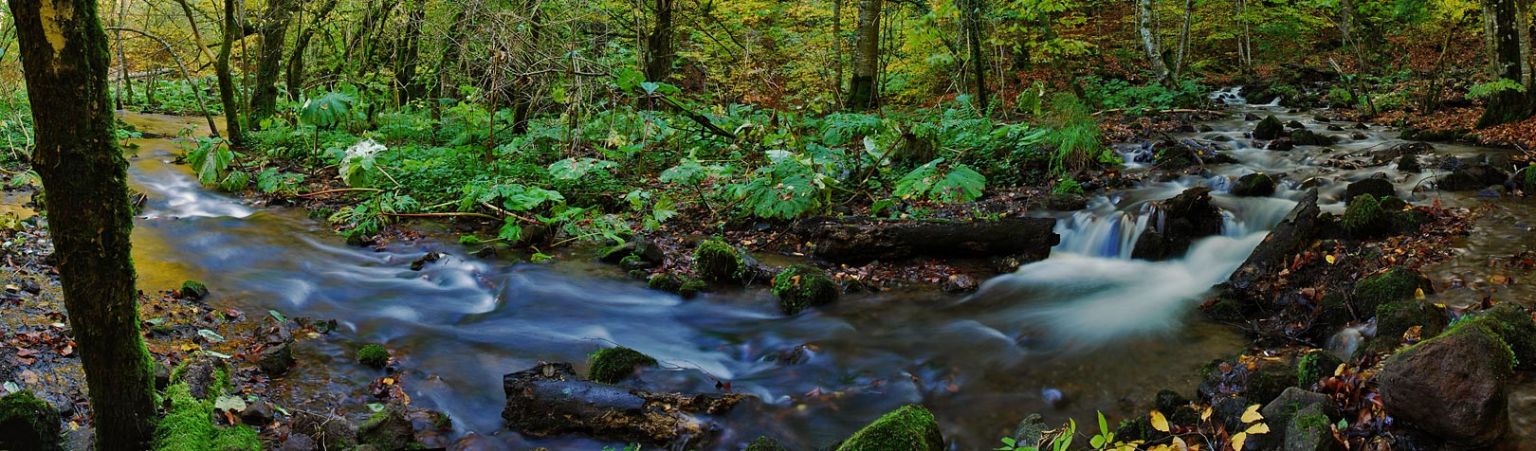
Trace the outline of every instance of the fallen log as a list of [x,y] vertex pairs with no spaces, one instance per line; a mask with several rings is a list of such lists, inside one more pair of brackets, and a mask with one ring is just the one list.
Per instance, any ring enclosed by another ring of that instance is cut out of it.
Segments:
[[876,260],[896,260],[917,257],[972,257],[1019,256],[1029,262],[1049,257],[1050,249],[1061,241],[1054,229],[1056,220],[1051,218],[1008,218],[992,221],[907,220],[888,221],[866,218],[819,218],[797,227],[798,233],[814,244],[813,255],[837,263],[864,263]]
[[504,389],[507,399],[502,415],[509,429],[534,437],[575,434],[616,441],[668,446],[674,449],[693,449],[705,440],[713,427],[699,415],[713,415],[725,413],[748,396],[737,394],[714,395],[669,393],[653,393],[579,379],[569,363],[541,363],[532,369],[504,375]]

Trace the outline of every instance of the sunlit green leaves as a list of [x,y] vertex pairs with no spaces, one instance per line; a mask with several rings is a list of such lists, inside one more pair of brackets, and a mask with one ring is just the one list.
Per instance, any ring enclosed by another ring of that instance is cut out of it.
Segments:
[[351,96],[337,92],[329,92],[319,97],[307,100],[300,109],[300,119],[305,123],[320,128],[333,128],[346,122],[350,117],[352,105],[355,101]]
[[552,177],[558,180],[578,180],[592,172],[606,173],[610,169],[618,166],[615,162],[590,158],[568,158],[550,164],[548,168]]
[[233,162],[236,156],[235,152],[220,138],[199,138],[197,142],[197,146],[185,155],[185,160],[196,172],[200,183],[205,186],[214,186],[220,182],[222,176]]
[[932,161],[910,172],[897,181],[892,195],[902,199],[925,198],[942,203],[955,203],[972,201],[980,197],[986,184],[986,177],[964,164],[941,166],[944,161],[943,157]]

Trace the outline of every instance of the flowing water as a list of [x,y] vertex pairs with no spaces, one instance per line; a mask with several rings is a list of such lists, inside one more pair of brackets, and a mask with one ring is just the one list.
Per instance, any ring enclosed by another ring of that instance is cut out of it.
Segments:
[[[575,251],[551,265],[472,258],[458,245],[432,239],[392,246],[382,252],[347,246],[323,224],[289,208],[258,208],[200,188],[186,167],[171,164],[179,144],[163,139],[141,139],[130,171],[134,186],[150,197],[133,235],[142,289],[170,289],[185,279],[201,279],[214,289],[214,302],[259,313],[272,308],[288,315],[339,320],[341,332],[297,345],[299,365],[281,384],[278,403],[290,409],[347,405],[354,417],[365,416],[366,386],[380,375],[351,362],[357,342],[381,342],[394,351],[413,404],[449,413],[458,433],[493,435],[516,446],[598,449],[606,444],[581,438],[528,439],[503,429],[501,375],[544,361],[569,361],[582,368],[587,353],[615,342],[657,357],[665,367],[641,375],[648,386],[713,393],[719,380],[761,399],[722,418],[718,448],[730,448],[765,433],[796,449],[827,446],[883,412],[919,401],[934,410],[947,436],[961,449],[991,448],[1025,415],[1039,412],[1054,422],[1070,416],[1084,421],[1100,410],[1117,419],[1138,414],[1157,389],[1192,389],[1199,365],[1240,351],[1247,342],[1232,329],[1201,320],[1195,308],[1211,286],[1225,279],[1295,204],[1305,179],[1320,185],[1324,207],[1337,212],[1345,183],[1383,172],[1407,194],[1428,175],[1398,174],[1393,167],[1343,170],[1321,163],[1391,143],[1393,133],[1373,129],[1330,149],[1302,147],[1290,152],[1272,152],[1245,145],[1252,123],[1238,115],[1208,123],[1215,130],[1179,138],[1204,139],[1227,136],[1238,164],[1211,167],[1207,174],[1152,183],[1093,200],[1084,212],[1040,212],[1057,218],[1063,241],[1050,258],[990,280],[974,295],[962,298],[921,289],[847,296],[833,307],[784,318],[764,290],[724,291],[686,301],[630,281],[615,269],[589,262],[591,254]],[[1127,258],[1144,225],[1161,220],[1147,205],[1195,186],[1211,186],[1226,218],[1222,235],[1199,241],[1184,258],[1159,263]],[[1281,187],[1273,198],[1239,198],[1225,194],[1235,177],[1257,170],[1281,177]],[[125,119],[142,130],[171,135],[196,120],[131,114]],[[448,255],[418,272],[409,270],[410,261],[430,250]],[[1313,121],[1274,106],[1235,107],[1272,113],[1322,129]]]

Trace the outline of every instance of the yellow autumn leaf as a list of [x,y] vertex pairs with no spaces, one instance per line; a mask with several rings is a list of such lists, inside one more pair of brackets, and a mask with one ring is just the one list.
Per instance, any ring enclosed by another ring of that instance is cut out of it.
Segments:
[[1325,260],[1328,264],[1332,265],[1336,263],[1336,258],[1335,256],[1330,254],[1330,255],[1325,256]]
[[1416,300],[1422,300],[1426,298],[1426,294],[1422,288],[1417,288],[1414,294]]
[[1348,367],[1348,363],[1342,363],[1337,366],[1333,376],[1342,376]]
[[387,377],[382,379],[382,385],[389,386],[394,384],[395,383],[395,379],[390,377]]
[[1191,448],[1179,437],[1174,437],[1170,447],[1168,447],[1172,450],[1179,451],[1187,451]]
[[1249,427],[1244,432],[1250,435],[1255,435],[1264,434],[1270,432],[1269,428],[1266,424],[1262,423],[1255,423]]
[[1209,419],[1213,413],[1212,407],[1206,407],[1201,414],[1200,419],[1202,422]]
[[1237,451],[1241,451],[1243,448],[1247,439],[1247,434],[1241,432],[1234,435],[1231,438],[1230,444],[1233,450]]
[[1255,404],[1248,407],[1242,415],[1240,419],[1242,423],[1247,424],[1256,422],[1261,420],[1265,417],[1259,412],[1261,405]]
[[1150,413],[1150,421],[1153,428],[1158,431],[1165,432],[1170,432],[1170,427],[1166,418],[1162,413],[1156,410],[1152,410]]

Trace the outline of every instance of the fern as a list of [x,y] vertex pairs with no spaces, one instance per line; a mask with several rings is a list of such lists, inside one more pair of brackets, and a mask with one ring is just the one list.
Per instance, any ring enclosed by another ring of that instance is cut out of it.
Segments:
[[1476,84],[1471,86],[1468,91],[1467,97],[1473,99],[1485,99],[1506,91],[1525,92],[1525,86],[1516,81],[1505,78],[1500,78],[1490,82]]
[[942,203],[970,202],[980,197],[986,184],[986,178],[973,169],[963,164],[953,165],[942,171],[940,165],[944,162],[944,158],[938,158],[910,172],[897,181],[892,195],[904,199],[925,198]]

